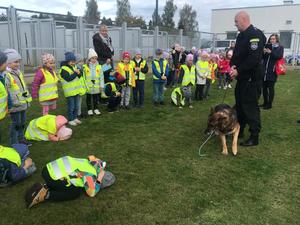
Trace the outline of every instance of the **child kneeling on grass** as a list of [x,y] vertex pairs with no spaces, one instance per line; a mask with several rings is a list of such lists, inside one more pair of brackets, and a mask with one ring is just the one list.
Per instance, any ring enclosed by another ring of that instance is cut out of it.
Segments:
[[46,184],[36,183],[26,192],[25,199],[28,207],[30,208],[35,205],[45,201],[61,201],[72,200],[78,198],[83,189],[89,197],[95,197],[98,192],[104,188],[111,186],[115,181],[115,176],[110,172],[104,170],[106,163],[92,155],[86,159],[82,158],[76,158],[68,156],[64,156],[46,164],[46,165],[42,170],[42,176]]

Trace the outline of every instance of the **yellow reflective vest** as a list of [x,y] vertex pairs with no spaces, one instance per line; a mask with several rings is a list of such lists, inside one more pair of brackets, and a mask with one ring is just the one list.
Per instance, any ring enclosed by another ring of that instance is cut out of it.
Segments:
[[21,158],[19,154],[14,148],[6,147],[0,145],[0,158],[5,159],[11,162],[16,164],[19,168],[21,165]]
[[67,180],[68,184],[67,186],[73,185],[77,187],[84,187],[84,183],[82,179],[80,176],[76,176],[77,173],[84,172],[89,173],[97,177],[97,172],[95,168],[91,165],[89,160],[87,159],[75,158],[69,156],[65,156],[58,159],[47,164],[46,166],[48,170],[50,177],[54,180],[64,179]]
[[89,66],[90,65],[85,64],[84,66],[83,64],[83,70],[84,78],[87,90],[87,93],[92,94],[98,94],[100,93],[100,89],[101,85],[100,80],[104,78],[100,76],[102,75],[103,77],[102,69],[101,65],[98,64],[96,67],[96,72],[95,76],[92,76]]
[[[145,80],[146,75],[140,71],[137,76],[136,72],[135,74],[135,80]],[[146,65],[147,61],[146,63],[146,60],[142,60],[142,62],[140,64],[139,68],[143,69]],[[132,66],[133,70],[137,67],[138,67],[135,61],[133,60],[131,60],[130,63]]]
[[58,98],[58,90],[57,85],[58,79],[56,74],[54,70],[52,75],[49,71],[42,68],[41,71],[43,73],[45,80],[45,82],[44,83],[40,85],[39,92],[39,101],[41,102],[56,99]]
[[[10,90],[10,94],[13,95],[17,96],[20,103],[23,104],[30,103],[32,100],[32,98],[29,91],[28,90],[25,82],[24,77],[22,72],[19,73],[19,76],[20,82],[24,90],[24,92],[21,92],[21,90],[17,83],[16,82],[13,76],[9,73],[9,72],[5,74],[7,75],[10,80],[11,87]],[[23,94],[25,92],[27,92],[27,97],[24,97]]]
[[[172,92],[171,95],[172,102],[177,106],[180,105],[184,106],[185,104],[185,99],[183,95],[180,87],[175,88]],[[179,101],[181,102],[178,102],[178,98],[177,98],[179,95]]]
[[28,126],[25,133],[25,136],[27,140],[45,141],[49,141],[49,134],[56,134],[57,130],[56,125],[56,116],[54,115],[46,115],[41,117],[40,117],[31,121]]
[[[163,71],[161,71],[160,64],[159,65],[159,60],[155,59],[153,62],[157,71],[159,72],[157,73],[164,73],[165,77],[166,75],[167,77],[166,70],[168,64],[168,61],[164,59],[163,64]],[[153,79],[155,80],[159,80],[159,78],[154,75],[153,74]]]
[[[117,72],[119,72],[122,76],[128,80],[129,87],[130,86],[135,87],[135,77],[132,65],[131,63],[125,64],[123,62],[119,62],[117,66]],[[129,76],[127,78],[126,76],[126,72],[129,72]],[[125,86],[127,84],[124,84],[121,86]]]
[[[86,90],[83,86],[78,77],[69,82],[65,81],[60,75],[60,80],[61,80],[62,86],[64,93],[65,97],[69,97],[79,95],[77,94],[81,95],[86,92]],[[64,70],[68,72],[69,74],[70,75],[74,73],[74,69],[72,69],[67,66],[62,66],[60,70],[60,74],[61,74],[62,70]]]
[[1,81],[0,84],[0,120],[4,119],[7,113],[7,107],[8,95],[5,87],[2,83]]
[[113,92],[117,92],[117,88],[115,83],[113,82],[109,82],[105,85],[110,85],[111,87],[111,91]]
[[184,73],[184,75],[182,81],[182,86],[188,86],[190,84],[195,85],[196,77],[196,68],[193,64],[191,67],[191,69],[189,69],[187,65],[182,65],[181,68],[183,69]]

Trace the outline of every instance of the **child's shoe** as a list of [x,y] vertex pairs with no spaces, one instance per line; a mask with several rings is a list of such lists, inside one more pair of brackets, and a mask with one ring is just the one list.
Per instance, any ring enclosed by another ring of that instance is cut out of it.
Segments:
[[88,110],[88,115],[91,116],[93,115],[93,111],[92,110]]
[[78,119],[75,119],[74,122],[78,125],[83,123]]
[[189,105],[189,108],[191,109],[195,108],[191,105]]
[[102,113],[97,109],[95,109],[94,112],[96,115],[100,115]]
[[232,89],[230,88],[232,88],[231,84],[228,84],[228,88]]
[[73,120],[74,121],[69,121],[68,124],[72,126],[77,126],[77,123]]

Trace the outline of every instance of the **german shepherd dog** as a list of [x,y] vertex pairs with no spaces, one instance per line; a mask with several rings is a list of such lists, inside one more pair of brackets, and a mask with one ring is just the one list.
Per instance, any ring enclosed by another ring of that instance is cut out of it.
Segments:
[[228,151],[226,143],[226,136],[230,134],[232,134],[233,138],[232,145],[232,151],[233,155],[237,155],[237,145],[238,137],[240,129],[240,126],[237,119],[237,115],[235,109],[226,104],[220,104],[211,109],[211,113],[208,118],[207,128],[205,132],[207,134],[213,132],[220,137],[222,145],[222,154],[227,155],[228,155]]

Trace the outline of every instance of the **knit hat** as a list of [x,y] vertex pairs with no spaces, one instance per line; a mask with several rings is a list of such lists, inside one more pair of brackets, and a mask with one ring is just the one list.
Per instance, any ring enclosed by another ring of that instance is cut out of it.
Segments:
[[186,58],[186,61],[193,61],[194,57],[193,54],[188,54]]
[[49,62],[51,61],[55,61],[55,59],[53,55],[48,53],[43,53],[41,57],[42,57],[42,61],[43,65],[44,65]]
[[142,55],[142,53],[140,49],[138,47],[135,51],[135,55]]
[[11,63],[17,61],[17,60],[21,60],[21,55],[14,49],[7,49],[3,52],[6,54],[7,58],[7,63]]
[[163,57],[164,59],[168,59],[170,55],[169,52],[165,51],[163,53]]
[[155,54],[158,56],[163,54],[163,50],[161,49],[156,49]]
[[76,58],[73,52],[66,52],[65,55],[65,61],[69,62],[70,61],[76,61]]
[[57,115],[56,118],[56,127],[58,131],[63,125],[64,127],[65,123],[66,125],[68,121],[64,116],[61,115]]
[[77,53],[76,55],[75,53],[76,62],[83,61],[84,59],[84,58],[81,54]]
[[125,59],[126,58],[130,59],[131,57],[130,53],[126,51],[124,53],[123,51],[122,58]]
[[97,57],[98,59],[98,56],[94,49],[90,48],[88,54],[88,60],[89,60],[94,57]]
[[7,56],[4,52],[0,51],[0,66],[2,66],[5,62],[6,64],[7,58]]

